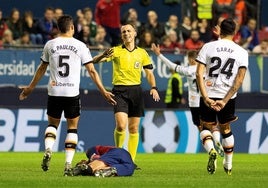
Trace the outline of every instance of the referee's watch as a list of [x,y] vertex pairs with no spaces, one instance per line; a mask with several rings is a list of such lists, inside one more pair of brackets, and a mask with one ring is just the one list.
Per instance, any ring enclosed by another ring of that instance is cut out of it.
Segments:
[[158,91],[158,88],[155,86],[151,87],[151,89],[156,89],[154,90]]

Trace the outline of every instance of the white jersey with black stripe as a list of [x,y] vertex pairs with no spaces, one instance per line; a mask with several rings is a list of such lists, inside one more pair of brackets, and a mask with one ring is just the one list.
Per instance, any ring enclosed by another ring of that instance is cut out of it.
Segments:
[[85,44],[78,40],[74,38],[66,37],[59,37],[49,41],[45,44],[43,52],[41,57],[41,61],[49,63],[49,68],[50,74],[48,86],[48,95],[53,96],[58,96],[71,97],[79,95],[79,90],[81,70],[81,65],[89,62],[93,59],[89,49],[87,48]]
[[[222,39],[207,43],[202,47],[196,59],[198,62],[206,65],[205,86],[209,97],[214,98],[224,98],[224,97],[233,85],[236,76],[240,67],[248,67],[248,52],[240,46],[230,40],[226,39]],[[232,98],[236,97],[237,93],[235,93]]]

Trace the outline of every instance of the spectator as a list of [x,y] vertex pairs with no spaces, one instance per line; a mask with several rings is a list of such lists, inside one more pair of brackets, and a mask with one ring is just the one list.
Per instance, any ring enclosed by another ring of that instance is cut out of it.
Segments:
[[152,11],[148,11],[147,16],[148,21],[147,22],[144,26],[145,30],[150,30],[152,33],[157,43],[161,43],[161,39],[165,34],[165,28],[164,24],[160,23],[158,20],[158,16],[156,12],[151,10]]
[[171,29],[175,31],[177,36],[177,40],[180,41],[181,31],[179,27],[179,23],[178,18],[176,15],[170,15],[168,20],[165,24],[165,33],[168,34],[168,33]]
[[20,38],[15,41],[15,45],[19,46],[20,47],[27,47],[31,46],[30,34],[26,31],[24,31]]
[[120,36],[120,11],[121,5],[126,4],[124,3],[128,3],[132,0],[98,0],[95,9],[95,20],[98,25],[102,25],[105,29],[107,33],[106,38],[107,41],[111,43],[112,46],[118,45],[121,41]]
[[52,7],[48,7],[45,9],[44,16],[44,17],[38,20],[37,25],[37,30],[42,36],[43,40],[43,44],[44,44],[49,40],[53,38],[54,38],[58,31],[57,30],[57,25],[54,19],[54,9]]
[[0,41],[2,38],[5,30],[9,28],[8,27],[6,23],[2,17],[2,11],[0,8]]
[[33,15],[31,11],[25,11],[23,21],[23,31],[28,33],[31,41],[31,44],[36,44],[40,45],[43,44],[43,39],[41,34],[39,33],[37,33],[37,29],[36,24],[34,20]]
[[196,30],[192,30],[191,33],[190,38],[185,41],[185,48],[188,50],[198,50],[202,47],[204,43],[200,40],[200,35],[198,31]]
[[213,4],[213,10],[214,20],[218,20],[219,17],[227,18],[229,17],[233,18],[235,16],[235,12],[236,0],[215,0]]
[[97,30],[97,25],[95,21],[93,21],[93,16],[92,9],[88,7],[87,7],[83,9],[83,12],[85,23],[86,24],[89,26],[90,30],[90,37],[94,38],[96,36]]
[[264,55],[268,55],[268,39],[265,39],[261,41],[259,45],[255,46],[252,51],[254,53]]
[[109,42],[105,40],[106,33],[105,29],[101,26],[98,26],[97,29],[97,33],[95,37],[95,40],[92,41],[92,45],[100,49],[103,49],[111,47],[110,43]]
[[57,22],[57,21],[64,13],[63,14],[63,9],[58,7],[54,9],[54,21]]
[[154,37],[151,31],[147,30],[143,32],[139,40],[138,45],[138,46],[146,49],[151,48],[152,43],[156,42],[155,41]]
[[175,53],[179,53],[181,51],[179,50],[183,48],[183,44],[182,46],[178,40],[178,37],[176,32],[175,31],[171,29],[167,34],[169,37],[173,46],[174,50]]
[[141,31],[142,27],[141,29],[142,25],[141,23],[138,19],[138,12],[135,10],[137,9],[131,8],[130,9],[129,8],[127,12],[123,17],[123,18],[121,22],[122,22],[122,24],[130,23],[130,24],[135,26],[137,31],[137,34],[138,38],[141,36],[142,30]]
[[84,25],[82,28],[82,29],[77,39],[81,41],[82,42],[83,42],[88,46],[92,46],[92,41],[91,43],[92,39],[90,33],[90,29],[89,25]]
[[76,13],[76,18],[74,22],[74,29],[75,33],[74,34],[74,38],[78,38],[80,32],[81,32],[83,25],[86,25],[86,20],[85,22],[84,16],[81,9],[78,9]]
[[175,53],[176,50],[173,44],[169,35],[164,35],[162,38],[162,44],[161,42],[160,47],[161,51],[168,53]]
[[250,18],[247,23],[246,25],[242,26],[240,30],[241,36],[241,43],[242,47],[250,51],[252,51],[254,47],[258,45],[259,44],[258,33],[257,28],[256,30],[257,23],[255,19],[254,18]]
[[183,21],[181,26],[181,30],[184,43],[187,39],[191,38],[190,37],[192,28],[191,23],[190,17],[186,16],[184,18],[183,16]]
[[212,39],[212,32],[207,19],[203,19],[199,21],[198,25],[198,29],[200,36],[200,40],[204,42],[205,43],[210,42]]
[[245,24],[246,19],[247,15],[246,3],[245,0],[237,0],[235,7],[235,19],[239,25],[241,25]]
[[2,42],[2,46],[5,48],[9,48],[15,45],[15,42],[13,38],[13,34],[11,30],[7,29],[6,29],[3,34]]
[[13,35],[13,39],[15,40],[19,38],[21,36],[23,32],[22,25],[22,21],[20,19],[20,13],[18,9],[14,8],[11,11],[10,17],[8,19],[6,23],[7,23],[8,28],[12,31]]

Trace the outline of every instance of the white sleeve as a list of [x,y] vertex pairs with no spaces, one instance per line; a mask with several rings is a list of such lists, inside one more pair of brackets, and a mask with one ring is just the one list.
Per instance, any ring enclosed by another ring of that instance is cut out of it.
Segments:
[[162,54],[161,53],[158,57],[162,60],[160,61],[163,61],[170,69],[175,70],[177,65],[168,59]]
[[185,76],[189,76],[189,74],[188,67],[181,66],[174,63],[165,57],[164,55],[160,54],[158,57],[171,69],[180,74]]
[[88,63],[88,62],[92,61],[92,58],[93,60],[90,50],[85,46],[87,45],[85,45],[81,47],[81,52],[82,50],[81,57],[82,64]]

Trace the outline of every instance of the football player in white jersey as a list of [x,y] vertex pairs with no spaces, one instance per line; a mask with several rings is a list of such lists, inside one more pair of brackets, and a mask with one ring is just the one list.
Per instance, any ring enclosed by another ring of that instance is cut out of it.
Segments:
[[[180,74],[184,76],[186,76],[188,85],[188,97],[189,105],[194,125],[196,125],[199,131],[201,131],[200,119],[199,114],[199,107],[200,95],[196,80],[196,74],[197,64],[195,60],[197,55],[197,51],[193,50],[187,51],[187,55],[189,66],[184,66],[178,65],[172,62],[168,59],[162,54],[161,54],[159,45],[152,44],[151,50],[171,69]],[[212,132],[213,140],[214,140],[217,151],[222,157],[223,155],[223,149],[221,145],[220,138],[220,134],[218,126],[216,126],[210,131]]]
[[22,89],[19,98],[20,100],[24,100],[33,90],[45,73],[49,66],[50,73],[49,82],[47,87],[48,89],[47,116],[48,114],[48,125],[45,131],[45,151],[41,166],[44,171],[48,171],[50,161],[52,154],[52,149],[56,139],[57,131],[60,122],[62,111],[67,121],[67,133],[65,143],[65,164],[64,175],[70,175],[71,169],[71,165],[75,152],[76,147],[78,140],[77,130],[81,107],[80,101],[79,90],[81,67],[81,63],[85,66],[91,78],[107,101],[112,104],[116,103],[113,98],[113,93],[106,91],[93,65],[93,61],[98,61],[103,58],[110,55],[110,51],[108,50],[93,59],[89,50],[85,44],[74,38],[73,39],[74,29],[73,20],[71,16],[65,15],[58,19],[58,26],[60,33],[58,37],[49,41],[45,44],[41,58],[41,62],[32,80],[28,86],[20,88]]
[[[204,143],[204,147],[209,154],[209,158],[207,168],[208,173],[214,174],[216,170],[217,153],[216,152],[212,140],[212,136],[209,130],[214,126],[219,125],[222,138],[222,145],[224,149],[224,156],[223,165],[225,172],[229,175],[231,175],[232,169],[232,163],[234,144],[234,137],[231,130],[230,123],[236,120],[235,111],[235,101],[238,89],[241,87],[248,65],[248,52],[232,41],[236,28],[236,24],[230,17],[221,22],[220,29],[220,38],[219,40],[207,43],[202,47],[196,59],[198,63],[197,70],[197,81],[202,97],[200,100],[200,112],[201,124],[203,127],[200,136]],[[205,80],[204,77],[204,72],[205,74]]]

